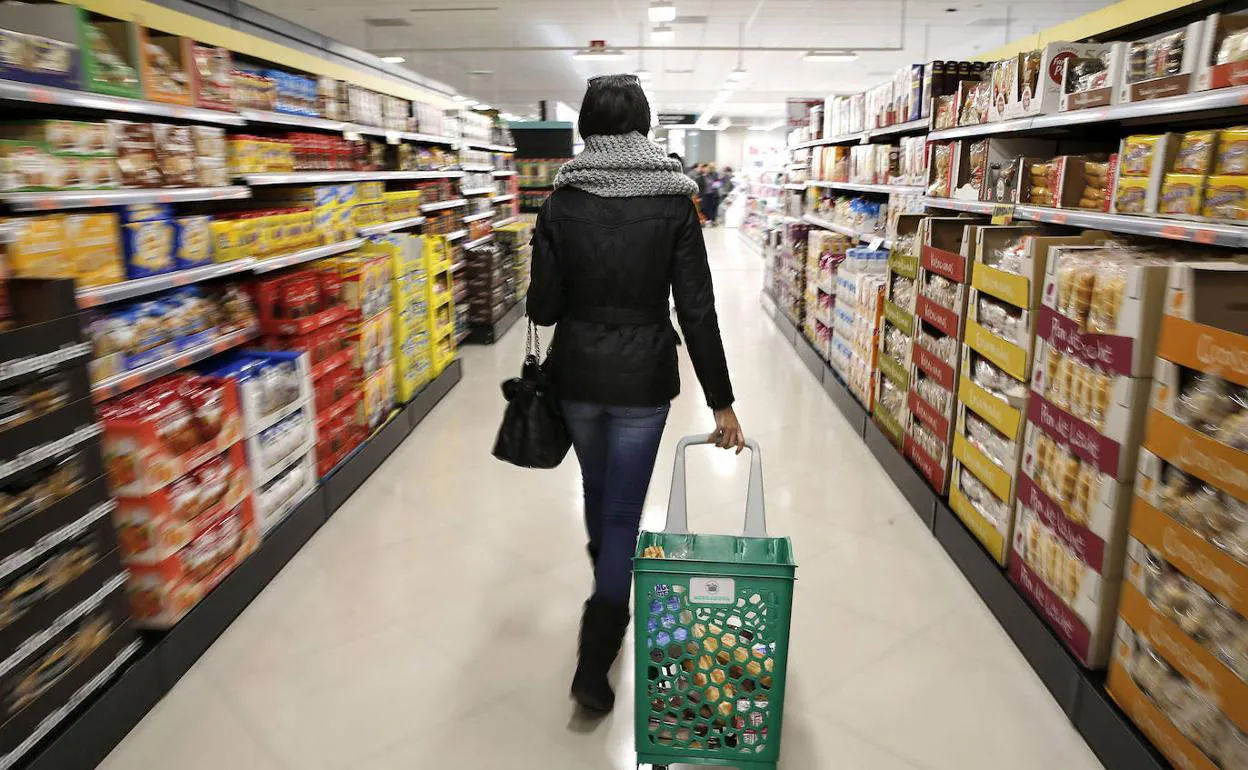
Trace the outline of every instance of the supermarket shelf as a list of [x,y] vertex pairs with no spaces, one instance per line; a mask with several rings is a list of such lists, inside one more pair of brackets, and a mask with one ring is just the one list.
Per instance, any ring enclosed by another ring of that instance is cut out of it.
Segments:
[[882,128],[866,130],[824,139],[813,140],[793,145],[787,148],[791,151],[801,150],[820,146],[846,144],[856,144],[869,143],[872,139],[899,136],[905,134],[927,133],[929,126],[929,118],[924,118],[919,120],[898,124]]
[[888,194],[896,193],[901,194],[921,194],[925,188],[921,186],[909,185],[871,184],[847,182],[817,181],[811,181],[806,184],[809,186],[852,191]]
[[447,241],[454,241],[466,236],[468,233],[468,229],[462,229],[446,234]]
[[0,79],[0,101],[26,103],[44,106],[52,105],[88,111],[148,116],[231,126],[244,126],[244,119],[239,115],[230,112],[166,104],[137,99],[118,97],[60,88],[41,86]]
[[790,146],[789,150],[799,150],[822,146],[842,144],[857,144],[865,142],[868,136],[867,132],[863,131],[850,134],[808,141]]
[[1248,100],[1248,86],[1239,86],[1095,108],[975,125],[936,130],[929,133],[928,138],[935,141],[975,136],[1028,132],[1033,133],[1058,130],[1091,124],[1127,121],[1138,123],[1157,117],[1156,122],[1171,124],[1177,120],[1215,117],[1218,113],[1240,111]]
[[172,288],[191,284],[252,270],[257,262],[252,257],[139,279],[125,281],[109,285],[79,289],[77,293],[78,307],[84,309],[142,296]]
[[793,191],[803,191],[807,188],[807,184],[803,182],[799,183],[787,183],[783,185],[783,189]]
[[359,231],[360,235],[365,236],[379,235],[422,225],[426,221],[426,217],[422,216],[417,216],[360,228]]
[[516,152],[516,146],[498,145],[468,139],[464,139],[460,141],[464,147],[502,153],[512,153]]
[[424,419],[462,378],[462,363],[457,360],[402,407],[389,426],[392,432],[373,436],[323,484],[319,485],[266,535],[255,552],[233,571],[169,632],[145,634],[136,657],[65,722],[37,753],[17,765],[25,770],[93,770],[169,691],[331,516],[349,496]]
[[496,229],[512,224],[518,221],[519,217],[509,217],[497,220],[492,223],[492,227]]
[[499,341],[525,314],[525,299],[521,296],[493,325],[471,325],[465,344],[492,345]]
[[97,402],[104,401],[229,349],[244,344],[258,335],[258,327],[248,327],[222,336],[143,366],[103,380],[92,387],[92,399]]
[[15,211],[38,211],[115,206],[121,205],[243,199],[251,197],[251,191],[243,185],[200,188],[168,188],[27,192],[6,193],[0,196],[0,202],[6,203]]
[[516,194],[507,194],[503,195],[495,196],[492,198],[492,202],[498,203],[510,201],[516,198]]
[[253,272],[262,273],[280,269],[352,250],[363,244],[363,238],[353,238],[345,241],[323,245],[287,254],[256,261],[253,266]]
[[800,220],[815,225],[869,243],[879,237],[882,248],[891,248],[891,241],[877,234],[857,231],[852,228],[819,218],[813,215],[808,214],[803,216]]
[[316,117],[261,110],[247,109],[242,109],[238,111],[242,121],[251,124],[281,126],[323,130],[340,132],[351,127],[345,122]]
[[[1052,224],[1101,229],[1121,233],[1150,236],[1186,242],[1233,247],[1248,247],[1248,227],[1237,225],[1186,219],[1129,215],[1018,205],[1012,207],[1012,218]],[[949,209],[984,214],[992,213],[994,203],[929,197],[925,200],[929,207]]]
[[752,251],[761,256],[765,255],[762,246],[753,238],[748,235],[743,231],[739,230],[739,236],[741,241]]
[[463,216],[460,220],[464,223],[469,223],[494,216],[494,212],[492,211],[482,212],[475,214]]
[[479,188],[469,188],[461,190],[461,195],[466,196],[488,195],[495,192],[495,188],[491,187],[481,187]]
[[452,200],[430,203],[421,205],[421,210],[426,213],[436,211],[464,206],[468,203],[466,199],[461,198]]
[[456,144],[458,140],[453,137],[438,135],[427,134],[418,132],[397,132],[399,137],[406,141],[421,143],[438,144],[452,146]]
[[928,117],[916,120],[876,129],[872,129],[867,132],[870,139],[908,134],[927,133],[930,127],[930,121]]
[[517,175],[518,171],[514,169],[496,169],[492,171],[494,177],[502,177],[513,176]]
[[472,249],[491,241],[493,238],[493,234],[488,234],[477,239],[463,243],[463,249]]
[[396,181],[453,178],[461,178],[464,172],[457,170],[414,170],[410,171],[307,171],[283,173],[260,173],[241,176],[242,181],[251,186],[290,185],[301,184],[370,181]]
[[477,173],[493,172],[494,168],[491,164],[471,163],[461,163],[460,166],[461,170],[468,172],[479,172]]

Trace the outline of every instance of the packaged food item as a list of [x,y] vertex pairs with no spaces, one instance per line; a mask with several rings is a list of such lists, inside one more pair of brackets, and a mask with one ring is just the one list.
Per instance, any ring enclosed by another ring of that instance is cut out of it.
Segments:
[[2,680],[5,689],[0,690],[5,715],[11,716],[19,713],[47,693],[78,665],[89,658],[116,630],[116,622],[107,609],[98,608],[77,617],[32,655],[20,659],[19,668],[8,672]]
[[1165,137],[1158,135],[1134,135],[1127,138],[1124,143],[1120,161],[1120,173],[1125,176],[1135,176],[1146,177],[1150,175],[1160,142]]
[[150,188],[161,187],[164,183],[160,167],[157,160],[156,143],[153,131],[153,124],[147,123],[114,120],[109,122],[116,137],[117,157],[117,165],[123,187]]
[[87,457],[83,450],[78,450],[60,456],[49,466],[40,465],[14,475],[0,483],[0,531],[37,514],[75,492],[90,480],[87,476]]
[[181,39],[161,34],[144,28],[141,33],[141,44],[140,48],[144,75],[144,84],[148,98],[157,100],[189,104],[191,100],[191,77],[184,67],[183,57],[188,51],[181,46]]
[[250,353],[238,354],[214,372],[214,376],[226,377],[237,380],[241,404],[249,425],[296,403],[302,396],[302,375],[297,353]]
[[63,278],[72,277],[72,267],[67,257],[69,250],[66,228],[66,218],[60,214],[12,218],[3,221],[12,234],[7,243],[0,243],[0,251],[4,256],[8,273],[13,277],[34,278]]
[[73,390],[70,377],[65,372],[53,372],[13,388],[0,390],[0,433],[56,410],[68,404],[73,394]]
[[1016,403],[1026,397],[1027,390],[1026,384],[1019,381],[1004,372],[978,354],[972,353],[971,375],[974,382],[995,397],[1007,403]]
[[1236,176],[1248,175],[1248,127],[1238,127],[1221,130],[1220,139],[1215,158],[1214,171],[1215,175]]
[[308,412],[301,410],[262,431],[253,439],[249,439],[248,454],[253,468],[257,474],[267,473],[284,464],[294,454],[301,451],[312,441],[313,431]]
[[1174,164],[1174,171],[1181,174],[1196,174],[1205,175],[1209,174],[1212,168],[1214,156],[1214,150],[1218,142],[1218,132],[1211,130],[1205,131],[1190,131],[1183,135]]
[[63,166],[47,149],[46,145],[36,142],[12,140],[0,140],[0,192],[42,191],[60,189],[64,183]]
[[1029,330],[1022,310],[983,293],[979,293],[976,310],[977,322],[997,336],[1017,345],[1026,345],[1029,335]]
[[931,181],[928,187],[928,195],[936,197],[948,197],[950,190],[950,182],[952,159],[953,145],[949,143],[933,145],[931,160]]
[[211,250],[211,216],[188,216],[176,218],[174,222],[174,258],[178,269],[187,269],[209,264],[213,261]]
[[1119,176],[1117,190],[1114,205],[1117,212],[1138,214],[1147,213],[1147,202],[1150,183],[1148,177],[1141,177]]
[[1203,205],[1201,210],[1204,216],[1215,219],[1239,221],[1248,220],[1248,178],[1233,176],[1212,176],[1207,178]]
[[129,34],[128,25],[124,22],[84,21],[83,32],[87,46],[90,50],[93,64],[87,71],[87,89],[109,93],[119,93],[126,95],[139,90],[138,72],[118,51],[104,28],[108,25],[120,30],[123,36]]
[[976,415],[973,411],[967,410],[965,414],[965,425],[967,439],[997,465],[1003,468],[1012,469],[1016,455],[1016,444]]
[[132,279],[161,274],[174,270],[177,266],[174,253],[174,224],[168,221],[156,220],[122,225],[123,246],[127,276]]
[[1196,215],[1200,213],[1205,182],[1205,178],[1198,174],[1167,174],[1164,178],[1158,209],[1160,213],[1188,215]]
[[998,528],[1009,519],[1009,513],[1008,506],[997,498],[971,471],[963,467],[958,475],[958,483],[963,495],[979,514]]
[[105,554],[96,528],[89,528],[84,532],[59,543],[0,579],[0,631],[8,628],[45,600],[90,570]]

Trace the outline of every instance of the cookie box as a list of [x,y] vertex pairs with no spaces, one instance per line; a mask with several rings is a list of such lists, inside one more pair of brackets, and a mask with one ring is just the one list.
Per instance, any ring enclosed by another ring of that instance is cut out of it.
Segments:
[[990,86],[990,103],[987,118],[992,121],[1055,113],[1060,110],[1064,68],[1061,64],[1065,59],[1096,56],[1105,48],[1104,44],[1090,43],[1051,42],[1040,49],[1017,54],[1004,62],[994,64],[988,78]]
[[239,506],[222,514],[187,545],[170,557],[154,564],[129,565],[128,587],[132,617],[140,628],[165,629],[172,627],[226,576],[232,572],[259,545],[260,533],[256,522],[251,498],[247,496]]
[[130,98],[143,98],[143,89],[140,81],[141,55],[142,48],[139,38],[138,26],[132,22],[115,19],[83,11],[79,16],[83,77],[83,88],[88,91]]
[[117,216],[112,214],[70,214],[65,217],[65,226],[69,255],[77,286],[82,287],[102,286],[125,280],[125,272],[121,250],[120,233]]
[[237,382],[246,435],[252,436],[286,417],[311,400],[313,395],[312,379],[309,364],[310,354],[294,351],[242,353],[232,357],[227,363],[213,372],[214,376],[227,377]]
[[1142,101],[1186,94],[1198,88],[1196,74],[1199,67],[1205,21],[1199,20],[1171,31],[1129,42],[1126,54],[1126,76],[1120,89],[1119,102]]
[[10,276],[23,278],[72,278],[72,265],[64,258],[70,247],[67,237],[65,216],[58,214],[5,219],[5,223],[10,229],[11,235],[8,241],[0,245],[0,252],[4,255]]
[[1065,59],[1062,68],[1062,84],[1058,110],[1064,112],[1074,110],[1111,106],[1118,103],[1121,97],[1121,87],[1125,78],[1125,64],[1127,44],[1122,41],[1100,45],[1080,55]]
[[190,47],[190,65],[188,69],[192,79],[192,86],[197,106],[210,109],[232,111],[236,108],[233,102],[231,73],[233,69],[232,56],[230,51],[224,48],[192,43]]
[[1114,213],[1135,214],[1150,214],[1158,211],[1165,174],[1172,168],[1182,140],[1182,135],[1177,133],[1166,133],[1157,135],[1133,135],[1121,140],[1118,156],[1117,181],[1110,210]]
[[242,438],[242,421],[235,382],[224,379],[188,375],[168,378],[102,406],[100,418],[104,431],[102,445],[111,489],[116,496],[141,496],[153,493],[223,452]]
[[1020,503],[1016,522],[1008,568],[1009,577],[1052,629],[1084,665],[1090,668],[1103,668],[1110,656],[1121,584],[1122,555],[1120,551],[1112,572],[1102,572],[1090,566],[1063,533],[1047,526],[1047,522]]
[[177,269],[188,269],[209,264],[213,261],[211,249],[212,239],[210,227],[211,216],[186,216],[173,219],[173,258]]
[[251,469],[254,483],[258,487],[265,484],[294,460],[310,451],[315,444],[315,418],[310,400],[301,403],[301,408],[275,424],[246,439],[246,447],[248,462]]
[[148,100],[189,106],[195,103],[194,83],[192,74],[195,60],[191,49],[192,43],[189,39],[164,33],[144,27],[139,27],[140,60],[145,96]]
[[352,351],[352,367],[362,370],[366,378],[390,360],[393,355],[393,315],[386,311],[377,315],[349,327],[345,336],[348,346]]
[[241,444],[236,444],[224,453],[210,459],[170,484],[148,495],[140,497],[118,497],[113,517],[117,530],[118,548],[126,564],[151,564],[168,558],[203,533],[224,515],[241,503],[251,492],[251,482]]
[[[1089,367],[1115,376],[1148,377],[1152,371],[1160,324],[1161,310],[1168,274],[1168,265],[1130,262],[1121,265],[1121,269],[1103,270],[1100,264],[1086,265],[1079,262],[1080,254],[1094,254],[1095,247],[1066,246],[1051,255],[1046,271],[1042,302],[1037,318],[1036,337]],[[1092,308],[1098,309],[1099,322],[1094,331],[1090,326],[1088,314]]]
[[0,48],[4,55],[0,57],[0,77],[8,80],[76,90],[81,87],[81,54],[79,50],[79,37],[77,9],[58,5],[30,4],[9,6],[0,10]]
[[255,492],[255,509],[261,531],[266,534],[279,523],[315,488],[317,482],[315,450],[310,449],[297,463],[288,467]]
[[175,259],[175,225],[168,221],[150,221],[123,225],[122,230],[123,249],[128,277],[134,279],[158,275],[177,269],[178,265]]
[[363,415],[369,429],[375,429],[384,422],[395,403],[395,377],[393,364],[387,363],[370,376],[366,377],[361,386],[363,409]]

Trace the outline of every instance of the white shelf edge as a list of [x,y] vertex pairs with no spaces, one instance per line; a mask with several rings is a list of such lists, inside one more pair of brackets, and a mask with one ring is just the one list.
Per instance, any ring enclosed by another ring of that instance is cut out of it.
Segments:
[[425,204],[421,204],[421,210],[425,212],[430,212],[459,207],[468,204],[466,199],[461,198],[448,201],[443,201]]
[[492,172],[494,177],[501,177],[514,176],[518,174],[518,171],[514,169],[496,169]]
[[80,289],[76,292],[79,307],[85,309],[146,295],[165,290],[252,270],[257,260],[251,258],[245,258],[227,262],[208,265],[139,279],[129,280],[107,285]]
[[347,128],[349,124],[342,121],[333,120],[324,118],[253,109],[240,109],[239,114],[243,121],[256,124],[290,126],[341,132]]
[[426,221],[426,217],[422,216],[417,216],[370,226],[360,228],[359,233],[363,236],[379,235],[409,228],[421,225]]
[[518,217],[509,217],[492,222],[492,227],[497,229],[514,223],[520,220]]
[[495,169],[491,164],[469,163],[460,163],[460,169],[466,172],[481,173],[493,172]]
[[232,112],[154,102],[141,99],[127,98],[54,87],[29,84],[0,79],[0,101],[6,101],[56,105],[109,113],[141,115],[231,126],[241,126],[245,123],[242,117]]
[[323,245],[283,255],[257,260],[253,266],[253,273],[265,273],[352,250],[362,245],[363,239],[357,237],[340,242]]
[[234,186],[199,188],[134,188],[107,190],[83,190],[6,193],[0,196],[0,202],[6,203],[15,211],[49,211],[76,208],[91,208],[135,204],[245,199],[251,197],[251,192],[246,186]]
[[492,187],[483,187],[477,188],[461,189],[461,195],[466,196],[488,195],[494,193],[495,189]]
[[494,196],[492,199],[493,202],[498,203],[505,202],[513,200],[517,197],[515,194],[506,194],[504,195]]
[[238,346],[256,337],[260,331],[257,325],[237,330],[131,370],[107,378],[92,386],[92,395],[97,401],[103,398],[112,398],[141,386],[167,374],[174,372],[224,351]]
[[445,236],[448,241],[453,241],[463,237],[467,235],[468,233],[467,229],[461,229],[450,233]]
[[488,234],[480,238],[462,244],[464,249],[471,249],[491,241],[493,238],[493,234]]
[[488,212],[482,212],[461,217],[461,221],[465,223],[472,222],[491,217],[495,214],[492,210]]

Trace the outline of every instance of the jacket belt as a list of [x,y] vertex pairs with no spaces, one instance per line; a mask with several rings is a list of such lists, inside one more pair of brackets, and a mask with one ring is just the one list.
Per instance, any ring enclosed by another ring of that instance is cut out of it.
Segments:
[[648,308],[584,307],[574,307],[569,309],[566,314],[569,319],[609,325],[643,325],[668,323],[670,319],[670,307],[665,303]]

